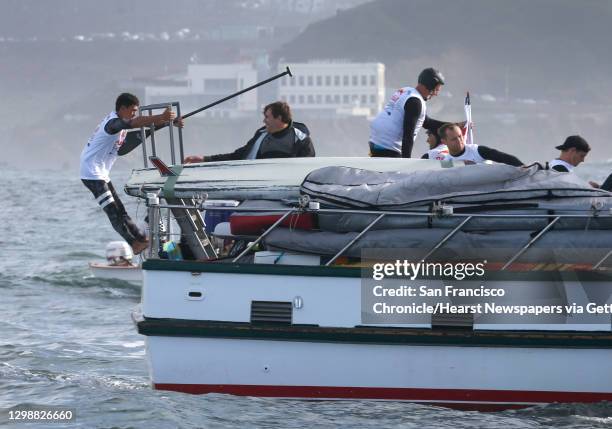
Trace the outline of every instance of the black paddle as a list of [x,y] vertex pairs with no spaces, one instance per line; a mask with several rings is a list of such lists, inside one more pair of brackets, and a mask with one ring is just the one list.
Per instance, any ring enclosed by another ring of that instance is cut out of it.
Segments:
[[[202,107],[197,109],[182,116],[183,120],[191,116],[215,106],[223,102],[263,85],[287,75],[292,76],[290,69],[287,66],[285,71],[249,87]],[[136,130],[127,133],[124,143],[118,150],[118,155],[121,156],[128,154],[142,143],[142,136],[140,130]],[[150,129],[146,129],[146,138],[148,138],[151,133]],[[166,125],[156,128],[157,130],[167,126]]]

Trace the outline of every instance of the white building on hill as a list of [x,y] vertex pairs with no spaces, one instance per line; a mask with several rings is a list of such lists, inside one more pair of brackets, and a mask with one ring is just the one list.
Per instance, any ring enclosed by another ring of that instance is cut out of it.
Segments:
[[293,77],[286,76],[281,80],[279,88],[279,98],[289,103],[293,110],[300,110],[303,114],[307,112],[317,116],[374,116],[381,110],[385,100],[385,66],[381,63],[320,62],[311,62],[307,63],[296,63],[282,64],[279,70],[283,71],[287,65],[291,69]]
[[[188,112],[209,104],[217,100],[255,84],[257,80],[257,72],[251,63],[239,64],[189,64],[186,79],[183,86],[145,86],[145,104],[152,104],[170,101],[180,101],[182,113]],[[257,90],[253,90],[242,95],[224,102],[199,114],[204,117],[237,118],[253,115],[258,108],[257,101]]]
[[[201,117],[228,118],[240,118],[256,115],[264,105],[279,99],[288,102],[293,110],[299,113],[301,117],[305,116],[331,118],[357,116],[372,117],[380,111],[385,101],[385,65],[378,63],[320,62],[282,64],[279,68],[280,73],[289,66],[294,77],[286,76],[266,87],[265,100],[258,100],[258,88],[248,92],[201,113]],[[188,66],[187,75],[184,80],[174,81],[170,86],[145,86],[145,104],[152,104],[179,100],[183,114],[194,110],[248,87],[270,76],[258,76],[255,66],[249,63],[236,64],[193,64]]]

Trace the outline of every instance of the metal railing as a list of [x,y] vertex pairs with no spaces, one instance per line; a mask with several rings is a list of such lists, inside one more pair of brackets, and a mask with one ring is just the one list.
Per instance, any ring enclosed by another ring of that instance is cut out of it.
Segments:
[[[392,216],[419,217],[452,218],[463,218],[459,225],[449,228],[450,232],[440,239],[436,243],[425,255],[421,260],[424,261],[429,258],[446,243],[450,240],[471,220],[477,218],[502,219],[533,218],[549,220],[547,225],[539,230],[536,235],[520,248],[503,266],[500,270],[505,270],[546,234],[553,229],[554,225],[561,219],[575,219],[612,218],[612,212],[608,213],[596,210],[589,214],[504,214],[478,213],[454,213],[452,206],[436,206],[430,211],[415,211],[367,210],[339,209],[322,209],[308,201],[302,202],[294,207],[282,208],[254,208],[224,207],[208,205],[205,200],[191,206],[169,205],[157,205],[157,209],[166,208],[170,209],[199,210],[213,209],[217,211],[244,212],[254,213],[259,212],[271,212],[282,213],[281,217],[269,227],[244,249],[232,262],[237,262],[290,216],[309,213],[328,214],[364,214],[376,216],[376,218],[370,222],[354,237],[345,244],[325,265],[330,265],[341,256],[357,242],[376,224],[385,217]],[[593,265],[593,269],[599,269],[612,254],[611,249],[603,258]]]
[[[176,165],[176,145],[174,135],[174,129],[178,128],[178,139],[180,162],[181,165],[184,160],[184,152],[182,127],[175,127],[171,120],[168,125],[169,131],[169,144],[171,161],[171,165]],[[149,127],[141,127],[140,130],[142,143],[144,168],[148,168],[147,137],[150,137],[151,155],[157,156],[157,152],[155,136],[156,127],[153,125]],[[164,110],[168,108],[175,108],[177,117],[181,116],[180,102],[177,101],[173,102],[161,103],[142,106],[138,107],[141,115],[147,111],[149,116],[152,116],[154,111],[159,110]]]

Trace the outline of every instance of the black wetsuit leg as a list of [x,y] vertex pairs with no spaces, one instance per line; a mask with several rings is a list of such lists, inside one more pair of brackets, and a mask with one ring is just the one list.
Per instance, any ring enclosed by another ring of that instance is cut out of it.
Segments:
[[611,173],[602,185],[601,184],[601,189],[603,189],[607,191],[611,191],[612,193],[612,175]]
[[111,182],[105,182],[102,180],[90,180],[82,179],[83,184],[92,192],[97,202],[107,215],[114,229],[131,245],[136,241],[145,241],[146,237],[128,215]]

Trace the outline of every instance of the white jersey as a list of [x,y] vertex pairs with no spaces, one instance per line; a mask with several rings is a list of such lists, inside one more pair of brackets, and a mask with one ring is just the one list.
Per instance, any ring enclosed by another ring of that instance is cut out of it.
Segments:
[[110,112],[102,121],[89,139],[81,154],[80,161],[80,171],[81,179],[92,180],[104,180],[106,183],[110,181],[109,173],[118,155],[117,152],[123,143],[128,130],[123,130],[118,133],[112,135],[105,132],[105,127],[108,122],[113,119],[118,118],[116,112]]
[[477,144],[466,144],[464,148],[464,153],[458,156],[449,155],[451,160],[458,160],[463,161],[467,164],[478,164],[487,162],[479,153]]
[[445,144],[440,144],[434,148],[429,150],[427,153],[428,155],[428,159],[433,160],[438,160],[442,161],[451,159],[448,148]]
[[572,172],[574,167],[574,166],[562,160],[558,159],[555,159],[549,162],[549,168],[551,169],[556,166],[561,166],[566,168],[568,172]]
[[395,151],[401,153],[402,145],[404,118],[404,105],[409,98],[415,98],[419,100],[421,104],[421,113],[417,121],[414,131],[413,138],[416,139],[418,132],[422,128],[426,115],[426,104],[424,99],[416,89],[411,87],[403,87],[395,92],[382,110],[371,123],[370,128],[370,142],[383,149]]

